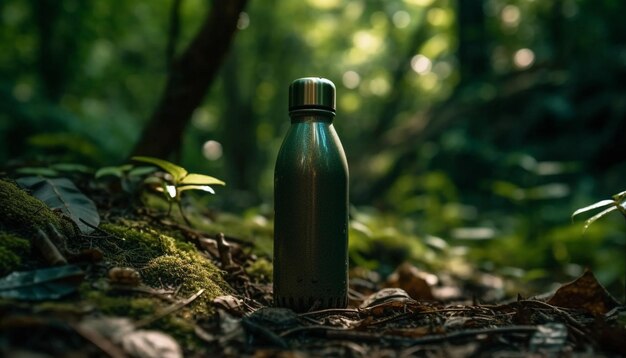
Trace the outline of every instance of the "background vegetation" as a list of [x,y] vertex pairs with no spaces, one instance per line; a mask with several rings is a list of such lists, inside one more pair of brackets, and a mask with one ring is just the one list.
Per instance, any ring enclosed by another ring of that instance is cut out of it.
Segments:
[[[351,171],[352,250],[354,262],[384,271],[405,259],[436,263],[438,248],[451,247],[477,268],[545,284],[579,274],[585,266],[592,268],[602,282],[617,290],[617,280],[623,276],[626,239],[623,218],[609,216],[582,234],[582,224],[569,221],[573,210],[624,190],[625,166],[623,136],[626,131],[626,26],[623,20],[626,4],[618,0],[487,0],[477,1],[425,0],[383,1],[349,0],[265,1],[250,0],[236,20],[237,33],[231,38],[216,32],[204,39],[206,53],[195,52],[216,70],[198,74],[207,79],[206,96],[198,86],[199,105],[180,103],[181,124],[190,119],[179,139],[159,147],[161,157],[178,162],[189,170],[222,178],[229,184],[205,204],[218,211],[238,213],[247,220],[271,219],[274,159],[289,123],[286,109],[288,84],[297,77],[324,76],[337,84],[338,115],[335,123],[347,153]],[[132,153],[141,154],[149,143],[164,143],[144,131],[163,111],[163,92],[179,72],[180,64],[211,15],[228,20],[228,7],[201,0],[136,1],[6,0],[0,3],[0,161],[5,167],[54,163],[82,163],[94,168],[125,163]],[[377,241],[385,247],[410,248],[384,256],[376,249]],[[165,124],[158,131],[171,132]],[[216,20],[218,29],[228,28]]]

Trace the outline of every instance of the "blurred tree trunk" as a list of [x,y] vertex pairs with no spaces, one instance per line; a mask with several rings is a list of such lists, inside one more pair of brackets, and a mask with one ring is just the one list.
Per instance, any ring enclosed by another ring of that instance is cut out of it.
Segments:
[[253,83],[249,86],[247,91],[240,87],[239,64],[237,60],[237,54],[233,53],[230,60],[226,63],[223,77],[226,102],[226,119],[224,123],[224,144],[228,147],[225,152],[227,164],[231,174],[229,183],[232,183],[234,188],[245,190],[253,189],[252,185],[256,180],[254,173],[257,152],[256,141],[256,117],[251,104],[251,95],[250,91],[256,88]]
[[458,36],[459,42],[458,53],[458,57],[461,75],[461,84],[467,83],[472,79],[485,75],[489,69],[488,40],[485,24],[485,18],[482,0],[477,1],[457,0],[458,24]]
[[392,127],[394,123],[393,119],[398,113],[401,104],[406,86],[404,82],[408,74],[412,73],[411,60],[417,53],[426,40],[428,40],[431,33],[424,20],[427,9],[425,9],[419,22],[420,24],[411,36],[411,40],[408,46],[404,50],[404,52],[392,73],[391,90],[384,103],[378,117],[378,121],[372,132],[372,138],[374,139],[383,135],[386,131]]
[[176,45],[177,45],[180,33],[180,9],[182,4],[182,0],[173,0],[170,11],[170,17],[168,37],[166,47],[166,64],[169,70],[170,68],[171,70],[176,53]]
[[83,13],[88,6],[88,2],[79,1],[75,7],[64,7],[64,2],[59,0],[34,0],[31,4],[35,18],[38,37],[37,59],[38,71],[45,97],[50,100],[56,102],[62,95],[67,83],[74,73],[73,68],[79,61],[77,51],[81,36],[76,34],[81,34],[82,20]]
[[185,51],[176,59],[172,63],[164,92],[153,115],[145,128],[134,150],[132,155],[145,155],[164,158],[178,150],[181,144],[183,133],[194,111],[201,103],[221,64],[231,44],[240,14],[248,0],[234,0],[230,1],[214,0],[210,10],[199,31]]

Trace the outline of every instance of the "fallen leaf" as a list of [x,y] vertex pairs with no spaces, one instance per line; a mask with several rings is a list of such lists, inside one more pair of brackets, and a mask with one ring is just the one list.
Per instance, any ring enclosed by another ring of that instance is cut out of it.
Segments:
[[69,265],[58,267],[48,268],[30,271],[14,272],[0,280],[0,297],[34,301],[53,299],[58,299],[75,291],[84,278],[84,272],[77,266]]
[[65,178],[24,177],[17,179],[19,185],[32,191],[33,196],[39,199],[52,209],[59,209],[73,221],[75,222],[82,233],[89,234],[94,231],[93,227],[97,227],[100,222],[100,217],[94,202],[86,196],[69,180]]
[[223,309],[229,313],[239,317],[243,316],[246,313],[244,301],[234,296],[230,295],[225,295],[223,296],[219,296],[213,299],[212,303],[219,308]]
[[414,300],[409,296],[407,292],[402,289],[398,288],[385,288],[367,297],[360,306],[360,308],[370,308],[377,305],[390,302],[397,302],[404,303],[409,302]]
[[389,276],[385,286],[392,288],[400,288],[407,292],[408,295],[414,299],[419,300],[435,300],[431,289],[431,285],[435,285],[438,281],[436,276],[420,270],[416,267],[409,263],[403,263]]
[[178,343],[170,336],[160,331],[148,330],[137,330],[122,336],[121,343],[126,353],[134,357],[143,358],[178,358],[183,357],[182,351]]
[[595,315],[602,315],[619,306],[619,302],[599,283],[591,271],[587,270],[582,276],[571,282],[563,285],[557,290],[553,297],[548,300],[549,304],[560,307],[578,309],[584,310]]
[[159,331],[151,330],[137,330],[135,325],[130,319],[123,317],[91,317],[83,320],[78,326],[83,332],[92,332],[111,340],[112,342],[121,346],[126,354],[133,357],[142,358],[176,358],[183,357],[182,350],[177,342],[169,335]]

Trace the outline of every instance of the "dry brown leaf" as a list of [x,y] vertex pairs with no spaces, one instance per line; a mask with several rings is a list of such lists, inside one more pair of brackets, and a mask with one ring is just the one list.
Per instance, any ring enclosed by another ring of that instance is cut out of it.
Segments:
[[219,308],[223,309],[229,313],[239,317],[243,316],[246,312],[244,301],[234,296],[230,295],[217,296],[213,301],[213,304]]
[[374,293],[367,297],[360,306],[360,308],[369,308],[386,303],[394,302],[399,303],[403,305],[407,302],[412,301],[412,299],[407,292],[402,289],[398,288],[385,288]]
[[400,288],[406,291],[412,299],[421,300],[435,300],[431,289],[431,284],[433,285],[437,283],[437,277],[426,272],[420,270],[409,263],[403,263],[391,274],[387,280],[385,287]]
[[130,356],[140,358],[182,358],[183,356],[182,351],[176,340],[163,332],[150,330],[137,330],[125,335],[121,339],[121,343],[124,349]]
[[582,276],[571,282],[563,285],[557,290],[553,297],[548,300],[549,304],[560,307],[578,309],[584,310],[595,315],[603,315],[620,305],[618,301],[610,295],[610,294],[597,280],[591,271],[587,270]]

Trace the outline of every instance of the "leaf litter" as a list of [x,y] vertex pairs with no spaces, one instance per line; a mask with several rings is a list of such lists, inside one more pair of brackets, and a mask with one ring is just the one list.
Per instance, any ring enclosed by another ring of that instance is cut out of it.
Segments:
[[[70,265],[13,273],[0,280],[0,297],[13,300],[0,304],[0,353],[7,355],[22,352],[43,352],[61,355],[130,357],[237,356],[265,357],[274,356],[299,357],[340,356],[438,357],[457,356],[626,356],[625,308],[601,285],[590,270],[574,281],[563,285],[546,299],[526,298],[487,304],[480,301],[497,302],[502,298],[497,277],[485,277],[479,297],[467,298],[467,291],[445,274],[434,275],[405,263],[384,281],[379,276],[369,273],[354,274],[350,282],[350,307],[343,309],[328,309],[297,314],[288,309],[272,307],[271,284],[268,277],[251,276],[248,267],[259,260],[244,240],[222,234],[211,235],[167,219],[156,219],[144,213],[144,221],[156,227],[176,231],[209,261],[220,268],[231,290],[211,300],[212,315],[194,315],[187,308],[205,294],[204,288],[185,296],[179,294],[177,287],[151,287],[142,282],[140,271],[129,267],[115,267],[98,274],[103,265],[97,260],[83,260],[80,266]],[[132,317],[104,314],[96,307],[84,306],[78,293],[85,284],[100,290],[110,290],[123,297],[148,296],[164,301],[163,305],[147,309]],[[125,244],[114,232],[93,228],[93,234],[83,236],[91,246]],[[169,319],[191,326],[182,337],[154,324]],[[135,221],[125,221],[130,226],[145,227]],[[27,302],[44,300],[39,306]],[[145,258],[129,256],[126,261]]]

